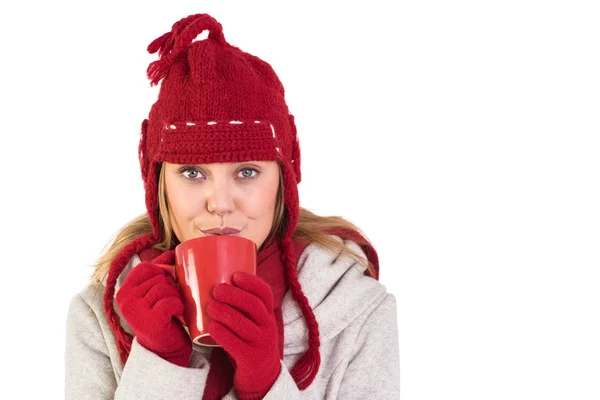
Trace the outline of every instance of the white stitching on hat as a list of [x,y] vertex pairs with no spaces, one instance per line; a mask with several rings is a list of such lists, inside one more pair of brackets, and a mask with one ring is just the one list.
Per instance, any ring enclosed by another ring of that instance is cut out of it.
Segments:
[[280,152],[280,148],[278,147],[276,147],[276,151],[279,152]]
[[[183,123],[182,121],[177,123],[165,124],[165,130],[174,130],[178,129],[178,125],[182,125]],[[250,121],[246,121],[231,120],[228,124],[235,125],[240,125],[246,123],[250,123]],[[269,125],[271,129],[273,138],[277,138],[274,126],[270,123]],[[189,121],[184,123],[187,126],[195,126],[198,124],[195,122]],[[210,125],[216,125],[220,123],[217,121],[210,121],[205,124]],[[254,124],[261,124],[264,122],[255,119]],[[297,135],[296,137],[297,141],[298,139]]]

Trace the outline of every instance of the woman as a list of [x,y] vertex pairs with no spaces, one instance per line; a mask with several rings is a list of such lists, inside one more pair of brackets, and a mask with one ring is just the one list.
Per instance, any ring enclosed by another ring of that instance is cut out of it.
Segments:
[[[297,185],[300,181],[300,151],[294,120],[285,103],[283,86],[269,64],[225,42],[221,25],[207,14],[194,14],[175,23],[170,31],[152,42],[147,50],[160,56],[147,70],[152,84],[161,83],[159,96],[142,126],[139,155],[148,212],[126,225],[97,265],[91,284],[72,299],[68,315],[66,357],[66,397],[76,399],[163,399],[309,399],[390,399],[399,397],[399,356],[395,300],[377,280],[379,267],[376,252],[355,226],[338,217],[320,217],[299,207]],[[221,347],[213,348],[194,345],[176,318],[184,306],[168,276],[156,264],[173,262],[173,248],[182,241],[212,234],[235,234],[253,240],[258,250],[257,276],[237,273],[230,284],[215,285],[209,313],[213,320],[208,331]],[[210,31],[207,40],[193,41],[204,29]]]

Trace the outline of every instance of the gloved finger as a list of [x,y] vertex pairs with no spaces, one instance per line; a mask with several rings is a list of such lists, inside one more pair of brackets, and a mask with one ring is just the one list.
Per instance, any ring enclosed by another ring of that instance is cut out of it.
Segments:
[[230,355],[235,359],[239,358],[239,355],[245,351],[248,345],[224,325],[217,321],[210,321],[208,325],[208,330],[212,338]]
[[118,305],[121,309],[128,308],[133,303],[135,308],[137,303],[143,300],[149,290],[157,284],[161,283],[162,279],[158,276],[155,276],[139,285],[126,280],[122,287],[117,292],[115,298]]
[[268,310],[273,310],[273,293],[271,287],[263,280],[259,277],[245,272],[236,272],[232,277],[232,284],[238,287],[257,296],[265,305]]
[[173,250],[169,250],[164,252],[153,260],[152,261],[153,264],[161,264],[174,265],[176,262],[176,256],[174,251]]
[[162,275],[167,275],[167,273],[160,268],[155,265],[145,262],[143,262],[136,265],[129,273],[125,280],[124,285],[125,287],[125,284],[133,286],[137,286],[155,276]]
[[138,298],[144,298],[148,294],[149,290],[158,285],[169,285],[176,289],[178,288],[175,283],[165,274],[160,273],[157,275],[148,275],[149,277],[147,280],[137,283],[134,281],[128,281],[127,279],[117,293],[117,297],[125,293],[132,294]]
[[174,298],[181,302],[179,291],[170,284],[160,284],[156,285],[150,289],[144,298],[145,303],[149,309],[153,309],[158,302],[163,299],[170,298]]
[[213,290],[213,297],[217,300],[234,308],[245,314],[252,321],[259,326],[263,326],[269,322],[271,314],[273,314],[272,309],[267,309],[261,299],[249,292],[229,284],[216,284]]
[[152,311],[156,312],[162,315],[167,315],[171,318],[177,318],[183,315],[185,307],[182,301],[179,297],[167,297],[161,299],[156,302],[152,308]]
[[255,323],[239,311],[225,304],[218,301],[212,301],[207,308],[207,313],[212,320],[220,323],[236,334],[240,339],[246,342],[253,342],[259,336],[260,330]]

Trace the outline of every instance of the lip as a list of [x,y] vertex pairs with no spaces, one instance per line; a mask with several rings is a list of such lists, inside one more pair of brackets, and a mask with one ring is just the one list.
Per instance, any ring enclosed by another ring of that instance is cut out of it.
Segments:
[[202,230],[201,228],[202,233],[206,235],[220,235],[224,236],[231,235],[231,236],[238,235],[241,231],[241,230],[229,227],[218,227],[210,229],[206,230]]

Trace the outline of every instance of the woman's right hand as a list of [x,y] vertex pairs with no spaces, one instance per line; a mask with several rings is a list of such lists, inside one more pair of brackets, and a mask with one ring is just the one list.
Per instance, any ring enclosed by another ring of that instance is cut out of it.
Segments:
[[170,276],[155,264],[174,264],[174,254],[172,250],[164,253],[151,262],[141,262],[133,268],[116,294],[116,300],[121,312],[140,344],[164,359],[174,364],[184,367],[188,367],[192,349],[191,339],[177,318],[184,313],[184,305],[180,297],[178,289]]

